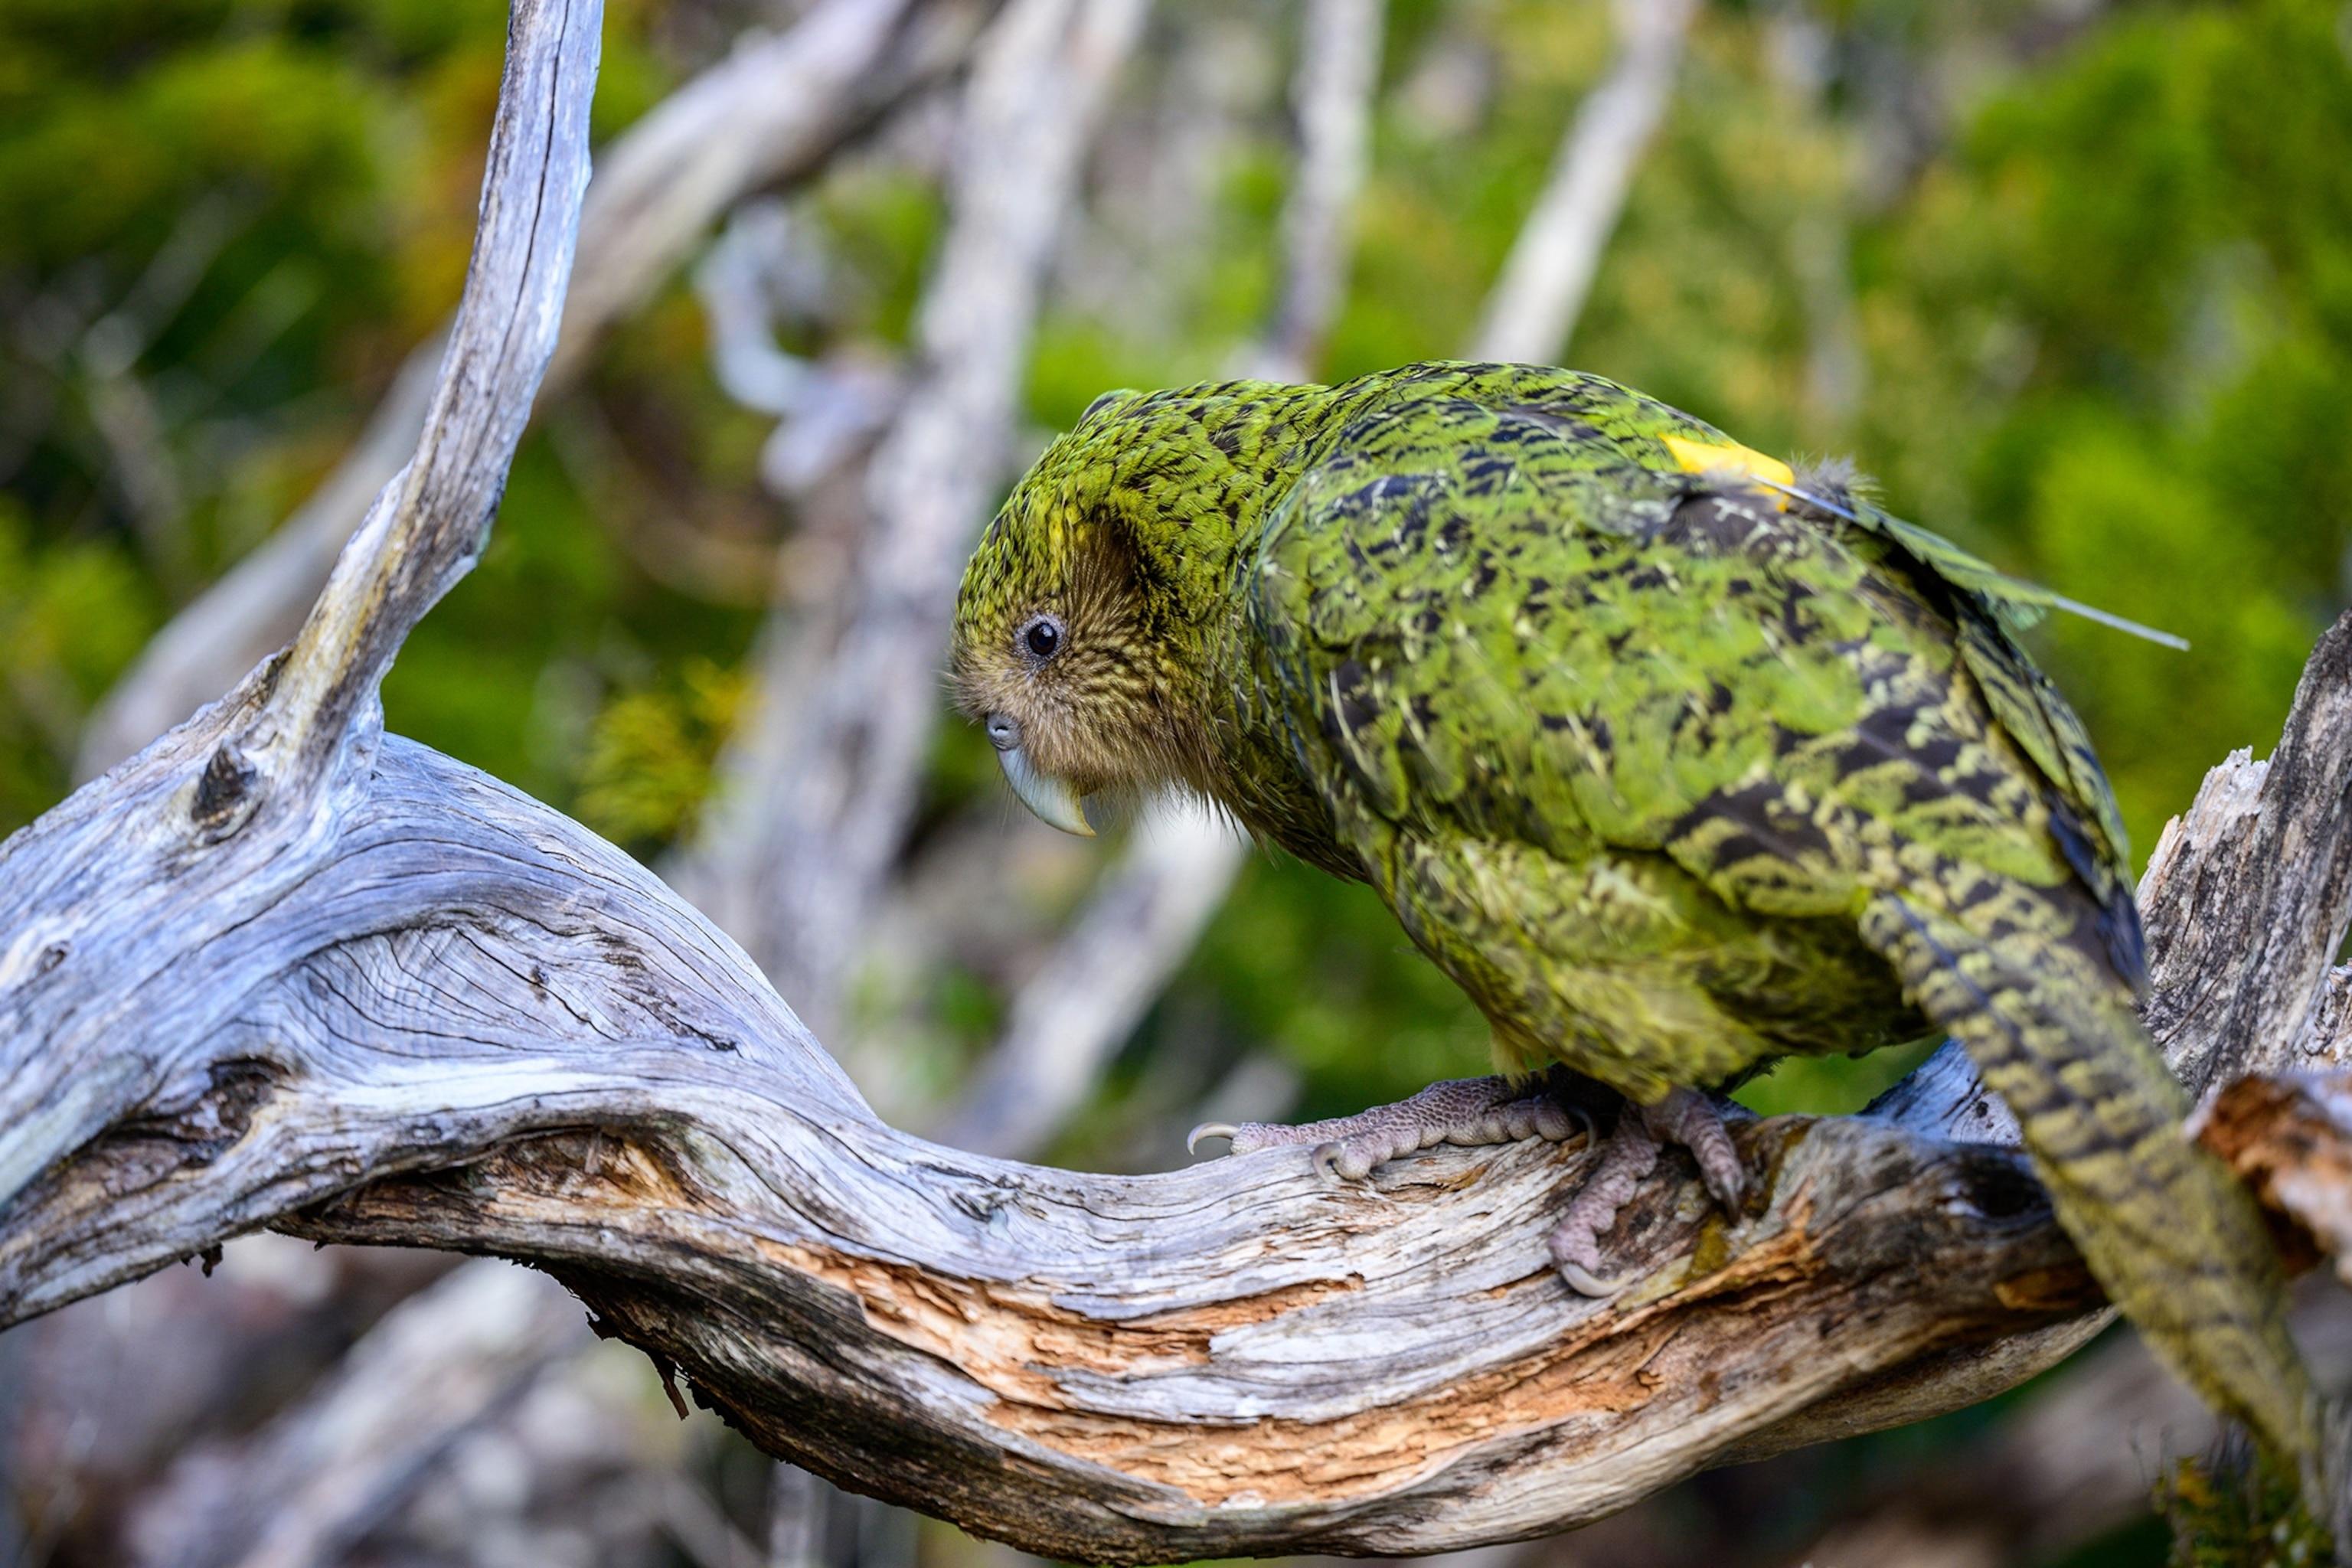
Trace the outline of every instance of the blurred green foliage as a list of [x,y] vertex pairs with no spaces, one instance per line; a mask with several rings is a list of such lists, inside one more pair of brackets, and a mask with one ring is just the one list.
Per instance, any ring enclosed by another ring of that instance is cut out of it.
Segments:
[[693,821],[707,795],[720,745],[735,727],[747,686],[742,673],[696,657],[688,660],[672,683],[624,692],[597,717],[584,765],[578,805],[582,819],[624,846],[656,846],[676,840]]
[[43,760],[71,746],[84,703],[134,653],[140,643],[148,590],[121,555],[93,542],[71,540],[37,550],[22,512],[6,498],[0,498],[0,674],[5,674],[5,694],[0,694],[0,811],[16,803],[46,803],[55,785]]
[[[1756,1],[1710,5],[1564,360],[1643,386],[1770,450],[1855,456],[1897,509],[2064,591],[2191,638],[2183,656],[2071,622],[2049,628],[2042,649],[2098,735],[2139,848],[2230,749],[2270,745],[2311,639],[2346,598],[2352,498],[2352,26],[2337,0],[2206,0],[2113,8]],[[299,503],[460,285],[503,30],[497,8],[404,0],[0,0],[0,830],[60,795],[79,721],[156,626]],[[760,617],[758,573],[695,569],[697,539],[764,561],[803,524],[757,481],[766,425],[716,388],[700,310],[680,279],[621,331],[524,446],[488,558],[410,643],[385,693],[394,725],[525,786],[649,857],[689,830],[741,696],[740,666]],[[1287,47],[1284,14],[1241,0],[1163,7],[1103,146],[1093,209],[1037,331],[1026,394],[1037,426],[1066,425],[1097,391],[1218,374],[1268,312],[1292,150],[1281,58],[1222,69]],[[1461,350],[1576,106],[1609,64],[1609,7],[1544,0],[1394,0],[1351,288],[1324,355],[1332,377]],[[1202,1075],[1270,1048],[1303,1075],[1307,1110],[1339,1110],[1483,1064],[1484,1028],[1363,891],[1261,858],[1121,1068],[1120,1093],[1150,1094],[1161,1052],[1202,1056]],[[793,352],[902,350],[943,214],[935,169],[884,151],[846,158],[791,209],[824,259],[825,306],[778,322]],[[613,9],[595,127],[613,135],[751,19],[717,0],[634,0]],[[862,986],[908,1035],[983,1048],[1017,963],[951,955],[921,984]],[[996,800],[984,747],[958,726],[943,731],[919,847]],[[1908,1060],[1789,1068],[1745,1091],[1759,1107],[1853,1105]],[[1062,1151],[1116,1163],[1122,1131]],[[1140,158],[1176,169],[1135,195]],[[1055,881],[1039,924],[1079,890]]]

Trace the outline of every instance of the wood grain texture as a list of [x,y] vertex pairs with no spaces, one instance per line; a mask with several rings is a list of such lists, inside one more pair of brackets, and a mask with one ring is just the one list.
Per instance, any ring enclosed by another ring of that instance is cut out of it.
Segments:
[[2300,1070],[2325,1060],[2318,1027],[2330,965],[2343,948],[2352,908],[2352,633],[2340,618],[2308,660],[2275,753],[2259,763],[2239,752],[2210,773],[2191,810],[2168,826],[2150,856],[2141,904],[2149,932],[2150,997],[2147,1019],[2191,1092],[2202,1096],[2236,1075]]
[[[384,740],[369,789],[310,875],[240,916],[247,940],[206,942],[182,960],[173,989],[204,1010],[164,1026],[207,1064],[193,1103],[134,1116],[138,1134],[86,1141],[10,1206],[0,1242],[0,1312],[16,1318],[204,1247],[216,1232],[268,1221],[315,1238],[394,1240],[516,1255],[552,1268],[616,1329],[663,1356],[763,1444],[825,1474],[1066,1556],[1151,1558],[1293,1546],[1414,1551],[1552,1528],[1620,1506],[1702,1463],[1714,1449],[1930,1353],[2084,1311],[2097,1299],[2013,1155],[1927,1140],[1875,1121],[1775,1121],[1745,1130],[1749,1157],[1772,1173],[1769,1207],[1727,1230],[1695,1187],[1661,1183],[1622,1228],[1652,1279],[1627,1301],[1600,1305],[1570,1296],[1544,1264],[1544,1221],[1585,1160],[1579,1148],[1444,1152],[1401,1163],[1364,1188],[1325,1187],[1300,1150],[1146,1178],[1092,1177],[961,1155],[881,1127],[734,947],[628,859],[503,786],[404,741]],[[1822,1353],[1824,1316],[1874,1324]]]
[[[467,767],[383,731],[373,688],[404,631],[470,560],[552,342],[582,183],[597,17],[591,0],[519,0],[468,297],[415,462],[348,549],[304,637],[241,688],[0,846],[0,1326],[17,1321],[255,1229],[499,1254],[544,1268],[763,1446],[828,1477],[1055,1557],[1137,1563],[1255,1552],[1430,1552],[1551,1531],[1611,1512],[1706,1465],[1947,1410],[2030,1376],[2096,1327],[2100,1300],[2018,1154],[1955,1137],[1998,1128],[1968,1076],[1940,1066],[1872,1117],[1746,1121],[1738,1135],[1760,1188],[1752,1209],[1727,1223],[1676,1164],[1622,1217],[1607,1247],[1642,1283],[1607,1303],[1570,1295],[1547,1267],[1542,1235],[1591,1155],[1581,1143],[1427,1152],[1355,1186],[1324,1185],[1303,1148],[1140,1178],[1084,1175],[964,1154],[884,1127],[740,948],[637,864],[564,817]],[[2273,923],[2262,952],[2301,953],[2341,927],[2344,843],[2319,829],[2352,764],[2352,715],[2312,679],[2258,788],[2279,812],[2191,816],[2147,891],[2158,948],[2255,917]],[[2311,1040],[2313,984],[2238,1018],[2219,1057]],[[2263,862],[2243,842],[2299,812],[2301,858]],[[2314,669],[2336,669],[2352,647],[2352,620],[2323,642]],[[2242,765],[2207,795],[2236,802],[2253,786]]]
[[[142,811],[187,793],[232,710],[215,710],[6,847],[8,1159],[65,1104],[79,1112],[0,1219],[0,1319],[13,1321],[266,1223],[320,1239],[394,1241],[515,1256],[555,1271],[614,1330],[657,1354],[761,1443],[845,1484],[915,1503],[1037,1551],[1108,1561],[1283,1550],[1426,1551],[1553,1530],[1605,1513],[1708,1463],[1924,1415],[2009,1385],[2063,1353],[2096,1324],[2098,1300],[2021,1163],[2008,1150],[1942,1138],[1965,1081],[1885,1118],[1777,1119],[1743,1127],[1742,1146],[1770,1179],[1762,1208],[1727,1227],[1691,1180],[1657,1184],[1612,1237],[1645,1282],[1617,1303],[1572,1298],[1543,1267],[1544,1224],[1589,1157],[1580,1144],[1424,1153],[1356,1188],[1325,1186],[1297,1149],[1150,1177],[1093,1177],[964,1155],[882,1127],[736,947],[627,858],[499,783],[397,738],[354,737],[355,767],[307,819],[264,823],[277,853],[239,877],[217,869],[235,840],[103,890],[106,846],[155,837]],[[79,908],[92,934],[43,968],[60,915]]]

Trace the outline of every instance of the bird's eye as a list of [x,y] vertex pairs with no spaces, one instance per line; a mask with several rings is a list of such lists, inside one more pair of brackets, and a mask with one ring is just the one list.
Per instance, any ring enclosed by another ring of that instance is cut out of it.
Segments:
[[1051,615],[1039,615],[1025,622],[1018,634],[1019,644],[1032,659],[1042,662],[1052,658],[1060,650],[1065,639],[1065,632],[1060,619]]

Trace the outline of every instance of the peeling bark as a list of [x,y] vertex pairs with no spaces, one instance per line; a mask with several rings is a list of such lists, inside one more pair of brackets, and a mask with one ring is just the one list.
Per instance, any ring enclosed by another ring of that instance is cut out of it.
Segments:
[[[2306,1241],[2333,1261],[2338,1278],[2352,1285],[2352,1071],[2340,1069],[2326,1073],[2299,1072],[2274,1077],[2248,1076],[2231,1082],[2200,1111],[2191,1125],[2198,1139],[2230,1164],[2273,1212],[2291,1221]],[[2338,980],[2352,978],[2352,970],[2336,970]]]

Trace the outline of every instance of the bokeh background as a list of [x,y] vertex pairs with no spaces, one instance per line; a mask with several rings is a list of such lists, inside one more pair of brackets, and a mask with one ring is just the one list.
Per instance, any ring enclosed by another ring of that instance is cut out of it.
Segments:
[[[857,626],[898,436],[969,327],[929,295],[979,184],[1046,185],[1049,216],[1028,278],[949,301],[1001,334],[1002,416],[961,425],[962,541],[1022,463],[1098,393],[1275,367],[1327,381],[1487,342],[1514,247],[1586,245],[1598,267],[1515,352],[1628,381],[1775,453],[1853,456],[1893,506],[2024,575],[2189,639],[2185,654],[2063,621],[2035,643],[2098,737],[2139,853],[2227,752],[2271,745],[2311,641],[2352,596],[2352,6],[2336,0],[2104,4],[2099,0],[867,0],[898,53],[807,154],[740,191],[634,294],[539,408],[482,564],[411,638],[384,691],[389,724],[561,806],[755,927],[761,835],[740,821],[781,736],[780,670],[818,686]],[[237,647],[206,598],[328,482],[457,298],[505,34],[500,6],[426,0],[0,0],[0,834],[29,821],[128,744],[121,691],[167,626]],[[259,1237],[231,1247],[216,1276],[182,1269],[0,1338],[0,1563],[959,1564],[1011,1555],[771,1466],[702,1413],[681,1424],[635,1352],[600,1345],[529,1275]],[[890,1120],[1090,1169],[1164,1167],[1203,1114],[1328,1115],[1484,1068],[1484,1027],[1367,893],[1156,816],[1094,843],[1059,838],[1008,805],[984,742],[944,715],[928,653],[906,810],[844,907],[822,973],[768,965]],[[2149,1489],[2206,1432],[2122,1335],[2027,1391],[1939,1422],[1706,1477],[1582,1535],[1471,1555],[1506,1563],[2142,1563],[2166,1552]],[[854,0],[614,0],[594,119],[608,151],[756,44],[856,23]],[[1066,175],[970,164],[975,75],[1050,22],[1099,78]],[[1911,1057],[1787,1068],[1741,1091],[1759,1110],[1857,1108]],[[321,1430],[389,1385],[423,1412],[322,1468]],[[1550,231],[1530,224],[1573,175],[1623,188]],[[2313,1332],[2348,1339],[2341,1302],[2312,1298]],[[269,1524],[279,1494],[307,1499],[299,1528]]]

